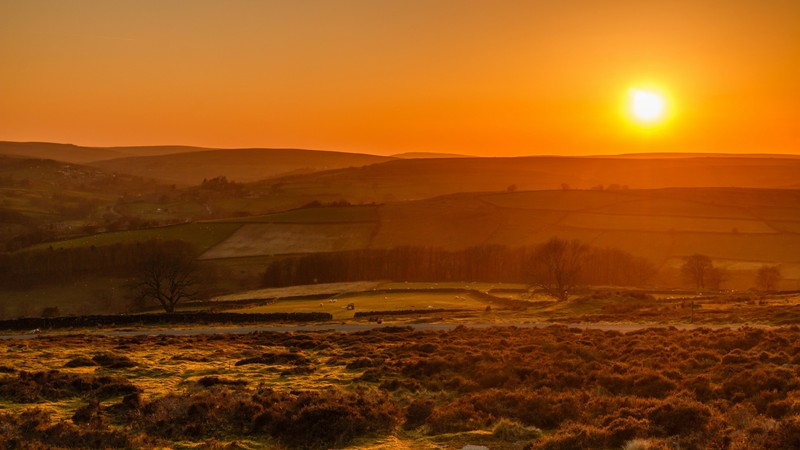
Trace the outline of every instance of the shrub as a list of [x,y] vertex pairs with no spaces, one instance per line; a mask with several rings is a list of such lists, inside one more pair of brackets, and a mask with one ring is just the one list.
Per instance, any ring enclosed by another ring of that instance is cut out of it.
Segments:
[[764,449],[795,449],[800,448],[800,416],[793,416],[791,418],[781,421],[777,427],[769,432],[765,440]]
[[95,426],[100,425],[104,422],[100,405],[96,400],[78,408],[73,415],[71,419],[75,424],[93,423]]
[[421,426],[431,415],[436,404],[430,400],[415,399],[406,409],[405,416],[404,415],[405,421],[403,427],[406,429],[412,429]]
[[179,439],[220,436],[231,434],[245,434],[251,431],[253,417],[261,413],[263,408],[251,400],[249,396],[239,392],[213,391],[204,390],[190,395],[169,395],[157,399],[145,405],[136,421],[136,426],[148,434],[173,439]]
[[532,448],[536,450],[583,450],[591,448],[603,448],[607,439],[607,435],[604,430],[592,426],[586,425],[571,424],[558,430],[553,434],[542,438],[533,444]]
[[19,372],[16,377],[7,376],[0,380],[0,397],[9,400],[19,403],[31,403],[41,400],[57,400],[85,395],[99,399],[139,392],[138,388],[129,381],[123,378],[110,376],[96,377],[75,374],[63,373],[55,370],[44,372]]
[[0,447],[5,448],[35,449],[54,448],[138,448],[155,447],[154,443],[144,437],[126,434],[122,431],[110,430],[104,428],[102,423],[94,422],[92,428],[86,429],[78,427],[67,421],[51,422],[51,415],[49,411],[37,408],[23,410],[20,414],[0,413]]
[[666,443],[660,440],[652,439],[632,439],[624,444],[622,447],[622,450],[669,450],[670,448]]
[[605,427],[607,435],[607,446],[616,448],[619,447],[624,443],[635,438],[646,436],[649,428],[649,424],[647,420],[643,419],[638,419],[631,417],[620,417],[615,419]]
[[96,364],[107,368],[128,368],[135,367],[138,365],[128,357],[122,355],[106,354],[95,355],[92,359]]
[[92,359],[85,357],[78,357],[71,360],[64,364],[64,367],[67,368],[86,367],[97,366],[99,364]]
[[346,369],[351,370],[355,370],[359,369],[375,367],[377,365],[372,359],[368,358],[359,358],[353,361],[352,361],[346,365]]
[[647,416],[651,423],[651,431],[658,436],[670,436],[682,434],[686,434],[703,431],[711,416],[711,413],[708,407],[696,401],[688,399],[672,397],[663,401],[658,405],[650,409],[646,412]]
[[[256,419],[256,426],[278,438],[283,444],[291,448],[316,449],[325,449],[348,444],[355,438],[366,434],[387,433],[393,429],[397,422],[398,411],[384,394],[377,391],[346,393],[334,390],[329,391],[300,393],[280,399],[277,409],[265,412],[262,416]],[[275,398],[275,393],[270,393],[269,397]]]
[[543,432],[538,428],[531,426],[525,426],[516,421],[505,419],[501,419],[494,427],[492,432],[493,436],[503,440],[512,442],[524,440],[530,440],[540,438]]
[[217,376],[205,376],[196,381],[201,386],[205,387],[209,387],[218,385],[237,386],[242,386],[247,384],[247,381],[243,380],[238,380],[225,378]]
[[643,397],[664,398],[677,387],[675,383],[660,374],[654,373],[646,373],[636,379],[633,383],[633,393],[638,396]]
[[294,353],[287,352],[283,353],[266,353],[259,357],[246,358],[236,362],[234,366],[239,366],[251,364],[278,365],[291,365],[298,366],[311,364],[311,361],[303,355],[299,353]]

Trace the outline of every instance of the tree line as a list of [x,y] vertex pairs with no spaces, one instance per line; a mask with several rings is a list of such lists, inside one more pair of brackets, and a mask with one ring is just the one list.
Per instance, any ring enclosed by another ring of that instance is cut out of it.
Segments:
[[[728,269],[724,267],[715,265],[711,257],[701,254],[693,254],[683,258],[683,263],[680,268],[681,273],[686,281],[694,286],[699,290],[711,289],[712,290],[719,290],[730,277]],[[754,284],[757,289],[764,291],[772,291],[778,288],[783,278],[779,265],[768,265],[764,264],[756,272]]]
[[103,246],[92,246],[55,249],[51,248],[10,253],[0,253],[0,284],[4,287],[29,287],[55,282],[67,281],[86,276],[129,276],[139,274],[143,265],[153,254],[192,255],[196,253],[191,245],[183,241],[150,240],[142,242],[122,243]]
[[[632,286],[643,286],[657,273],[655,266],[646,259],[615,249],[594,247],[575,241],[552,240],[544,244],[532,247],[508,247],[496,245],[484,245],[451,252],[440,248],[407,246],[390,249],[373,249],[311,254],[287,258],[273,262],[264,272],[262,281],[265,286],[273,287],[306,284],[366,280],[429,281],[468,281],[522,283],[535,285],[549,290],[555,282],[554,291],[568,289],[577,284]],[[567,262],[567,255],[547,255],[547,249],[552,249],[554,243],[566,243],[575,252]],[[562,278],[566,271],[570,271],[569,280]],[[561,280],[555,281],[551,276]]]

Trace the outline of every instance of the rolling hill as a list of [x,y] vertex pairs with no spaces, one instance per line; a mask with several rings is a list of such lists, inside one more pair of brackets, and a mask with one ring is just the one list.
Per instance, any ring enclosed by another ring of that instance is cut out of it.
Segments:
[[[596,246],[618,248],[649,259],[664,268],[677,268],[685,255],[705,253],[731,270],[751,271],[763,264],[783,264],[786,277],[800,279],[800,191],[720,188],[673,189],[611,191],[569,190],[458,194],[424,200],[367,207],[345,207],[296,210],[293,215],[281,214],[230,220],[245,224],[228,238],[209,248],[202,257],[206,259],[348,250],[362,248],[390,248],[402,246],[439,247],[454,251],[485,244],[513,246],[534,245],[555,236],[578,239]],[[337,220],[323,220],[333,214]]]
[[244,149],[208,150],[165,155],[120,158],[94,162],[92,165],[107,171],[150,177],[162,181],[179,185],[196,185],[206,178],[225,176],[230,180],[238,182],[250,182],[295,173],[302,173],[361,166],[388,161],[392,158],[373,155],[296,149],[271,149],[252,148]]
[[0,155],[9,155],[40,159],[47,159],[72,163],[84,164],[91,162],[130,156],[149,156],[199,151],[208,149],[186,146],[143,146],[121,147],[87,147],[68,144],[33,142],[16,142],[0,141]]
[[2,141],[0,144],[0,154],[3,155],[15,156],[38,159],[47,159],[65,162],[82,164],[93,161],[118,157],[123,156],[123,154],[112,150],[100,148],[82,147],[69,144],[48,143],[36,142],[12,142]]
[[89,164],[107,172],[139,176],[181,186],[197,185],[204,179],[222,176],[237,182],[251,182],[284,175],[361,166],[388,161],[395,158],[375,155],[315,150],[258,148],[235,149],[215,149],[185,146],[84,147],[67,144],[28,142],[0,142],[0,155],[23,157],[33,159],[45,159],[78,164]]
[[533,157],[497,158],[400,159],[367,166],[287,177],[268,181],[263,184],[279,183],[283,192],[317,196],[321,199],[342,198],[354,202],[388,202],[421,199],[461,192],[570,189],[652,189],[678,187],[731,187],[785,189],[800,188],[800,159],[793,157],[745,157],[724,156],[718,157],[625,158],[621,157]]

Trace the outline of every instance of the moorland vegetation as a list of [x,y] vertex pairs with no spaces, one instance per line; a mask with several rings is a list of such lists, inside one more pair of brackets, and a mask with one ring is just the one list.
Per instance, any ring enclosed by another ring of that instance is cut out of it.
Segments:
[[730,450],[796,448],[800,442],[800,379],[797,375],[798,328],[693,329],[643,328],[625,333],[554,326],[544,329],[459,327],[451,331],[420,331],[407,327],[391,327],[361,332],[256,333],[247,335],[102,337],[78,336],[3,341],[4,360],[0,377],[0,442],[7,448],[109,447],[134,448],[197,444],[219,449],[232,442],[241,447],[312,448],[375,445],[388,438],[412,447],[486,445],[491,448],[568,449],[616,449],[636,443],[648,449],[709,448]]

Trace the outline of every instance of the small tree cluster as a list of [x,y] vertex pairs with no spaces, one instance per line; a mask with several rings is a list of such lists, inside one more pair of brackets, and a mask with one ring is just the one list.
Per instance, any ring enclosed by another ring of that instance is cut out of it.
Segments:
[[520,247],[512,248],[495,245],[486,245],[455,251],[424,247],[400,247],[392,249],[375,249],[311,254],[277,260],[269,265],[263,275],[264,286],[277,286],[365,280],[428,281],[467,281],[528,283],[552,293],[569,291],[577,282],[596,285],[643,286],[656,272],[655,266],[647,260],[616,249],[597,248],[575,241],[563,241],[556,239],[536,247]]
[[557,238],[553,238],[537,247],[534,253],[532,261],[533,273],[533,284],[544,290],[550,295],[562,301],[568,299],[570,290],[579,283],[589,247],[585,244],[577,240],[568,241]]
[[780,267],[776,265],[764,265],[758,269],[755,282],[757,288],[766,291],[771,291],[776,289],[782,278]]
[[709,289],[719,289],[724,282],[728,280],[729,275],[727,269],[720,267],[715,267],[712,260],[709,256],[701,254],[694,254],[684,258],[684,262],[681,268],[681,272],[687,281],[693,283],[698,290]]
[[177,304],[184,300],[190,300],[198,297],[196,272],[198,268],[194,253],[189,245],[169,249],[155,247],[144,255],[141,261],[139,277],[134,287],[138,300],[143,302],[154,300],[158,302],[167,313],[173,313]]

